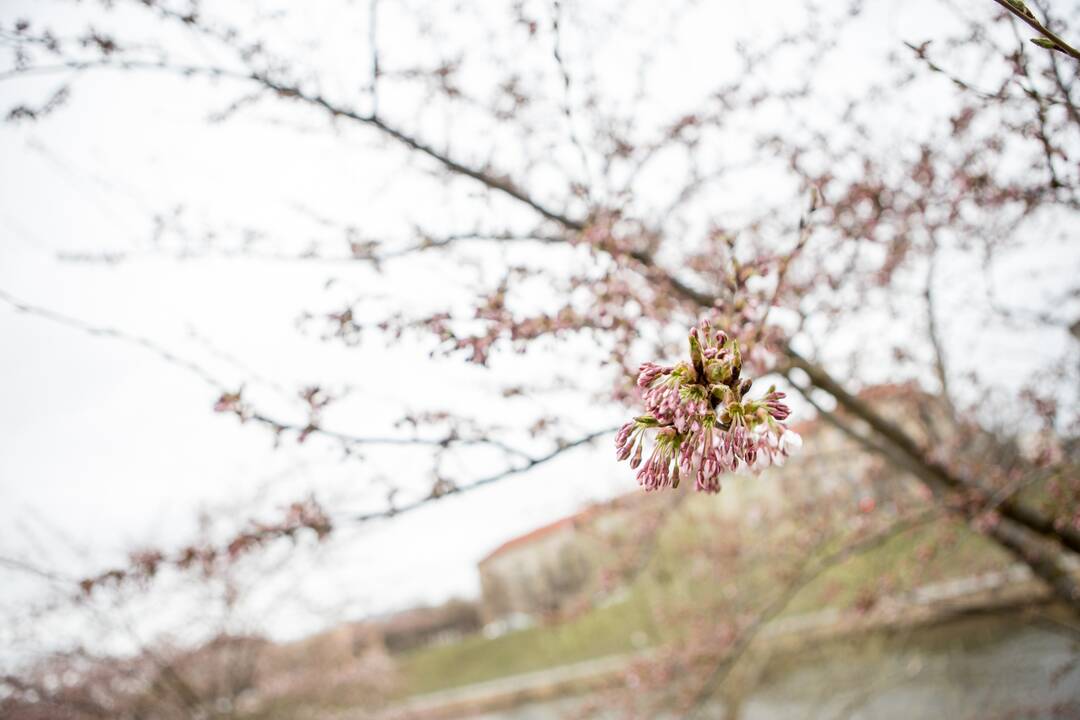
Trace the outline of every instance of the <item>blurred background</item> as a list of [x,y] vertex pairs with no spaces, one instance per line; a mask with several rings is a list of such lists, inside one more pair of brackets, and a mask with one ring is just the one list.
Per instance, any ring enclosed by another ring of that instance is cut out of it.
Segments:
[[[275,0],[5,0],[0,5],[0,696],[2,718],[257,718],[1080,717],[1080,24],[1080,4],[998,0],[818,3],[328,0],[301,4]],[[685,361],[687,331],[705,317],[740,341],[753,398],[779,387],[803,447],[780,465],[726,474],[719,495],[695,491],[694,483],[648,493],[615,453],[615,431],[642,411],[638,366]]]

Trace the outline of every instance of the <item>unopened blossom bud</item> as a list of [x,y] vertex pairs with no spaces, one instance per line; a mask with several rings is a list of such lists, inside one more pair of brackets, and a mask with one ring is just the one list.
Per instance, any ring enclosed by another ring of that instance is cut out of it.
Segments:
[[688,441],[684,441],[680,448],[678,462],[681,475],[689,476],[693,474],[693,470],[695,463],[695,457],[696,445]]
[[625,460],[630,456],[633,444],[632,439],[632,433],[636,426],[636,422],[628,422],[621,427],[616,436],[617,459],[620,461]]
[[637,386],[642,389],[647,388],[661,375],[670,373],[672,369],[663,367],[650,362],[646,362],[640,366],[637,382]]
[[702,350],[701,341],[699,337],[698,329],[696,327],[691,329],[689,336],[689,341],[691,365],[697,374],[704,374],[704,359],[702,355]]
[[790,415],[790,408],[785,404],[782,401],[786,393],[776,391],[773,386],[763,400],[769,413],[775,420],[780,421],[786,420]]
[[[772,464],[780,465],[788,455],[801,445],[801,439],[783,424],[790,415],[790,408],[783,402],[784,394],[771,387],[761,400],[751,400],[744,398],[753,385],[752,378],[741,378],[741,356],[738,342],[703,323],[688,334],[691,362],[667,367],[648,362],[641,365],[637,383],[648,413],[623,426],[615,437],[618,460],[630,459],[631,468],[638,469],[638,481],[647,491],[676,487],[682,477],[694,477],[696,489],[705,492],[719,492],[721,484],[720,475],[743,467],[759,470]],[[646,433],[652,435],[652,450],[648,459],[642,462]]]

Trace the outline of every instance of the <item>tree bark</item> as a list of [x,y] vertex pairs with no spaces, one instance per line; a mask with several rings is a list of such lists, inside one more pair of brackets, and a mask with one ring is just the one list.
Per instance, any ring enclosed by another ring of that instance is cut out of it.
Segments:
[[[928,475],[944,486],[957,491],[975,491],[988,500],[993,496],[993,492],[974,481],[958,477],[941,465],[927,458],[912,438],[900,427],[883,417],[865,402],[847,392],[839,383],[818,366],[811,363],[788,346],[784,351],[791,367],[799,368],[808,375],[812,384],[832,395],[840,406],[866,423],[879,436],[921,467],[916,476]],[[1050,519],[1012,498],[1006,498],[999,503],[997,508],[1001,515],[1034,532],[1056,540],[1073,552],[1080,553],[1080,533],[1071,527],[1057,528]]]
[[[981,532],[1008,551],[1048,585],[1059,599],[1080,616],[1080,586],[1064,563],[1063,552],[1037,537],[1032,529],[1001,513],[997,520],[988,519]],[[911,473],[925,483],[939,503],[948,503],[950,493],[966,490],[967,486],[950,484],[941,474],[941,469],[906,453],[894,445],[881,443],[865,436],[846,425],[832,414],[818,408],[824,419],[835,425],[869,450],[883,456],[896,466]],[[960,510],[969,524],[984,509],[977,507]],[[796,385],[807,396],[809,392]]]

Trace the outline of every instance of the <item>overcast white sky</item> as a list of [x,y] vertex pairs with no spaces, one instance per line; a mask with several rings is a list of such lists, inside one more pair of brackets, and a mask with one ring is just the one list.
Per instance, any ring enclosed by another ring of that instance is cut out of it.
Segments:
[[[145,337],[204,367],[231,388],[243,382],[283,418],[302,423],[304,416],[292,393],[309,382],[354,389],[327,425],[353,433],[391,434],[393,421],[409,411],[448,409],[484,420],[497,384],[535,376],[539,365],[507,360],[497,377],[455,359],[429,361],[430,343],[349,349],[297,331],[296,320],[304,310],[333,309],[359,291],[386,296],[394,310],[408,308],[402,290],[420,302],[446,279],[445,257],[420,262],[388,284],[363,264],[290,263],[236,259],[178,260],[149,250],[154,216],[184,205],[184,221],[195,231],[211,226],[232,240],[240,227],[258,227],[283,238],[287,251],[327,238],[339,252],[341,235],[310,220],[311,213],[360,226],[365,236],[407,237],[412,227],[399,217],[443,223],[455,213],[448,191],[422,173],[402,172],[402,154],[388,153],[370,133],[338,133],[310,115],[282,128],[260,113],[213,126],[205,118],[237,95],[164,76],[104,74],[80,78],[70,107],[38,124],[3,127],[0,136],[0,289],[21,300],[90,323]],[[134,344],[98,336],[19,312],[0,304],[0,544],[3,554],[73,575],[114,562],[135,546],[172,546],[193,536],[197,509],[250,499],[267,482],[273,499],[289,501],[313,489],[337,511],[380,508],[385,491],[356,492],[379,477],[427,482],[430,460],[419,450],[342,462],[339,448],[316,440],[275,450],[268,432],[210,412],[218,392],[195,375]],[[333,567],[305,583],[304,592],[333,604],[352,599],[349,616],[479,591],[474,562],[508,537],[634,486],[633,478],[611,462],[610,444],[604,441],[598,453],[587,448],[515,480],[364,530],[364,538],[335,545]],[[3,19],[46,16],[63,20],[73,5],[7,2]],[[30,93],[55,87],[52,79],[0,84],[0,104],[6,109]],[[57,255],[135,250],[133,260],[113,265],[62,262]],[[0,583],[5,606],[22,601],[24,580],[7,572]],[[587,431],[619,420],[610,408],[570,425]],[[301,615],[270,629],[291,636],[322,620]],[[447,467],[465,481],[495,466]]]
[[[374,316],[379,310],[423,307],[450,272],[444,257],[432,256],[387,279],[362,264],[295,263],[214,256],[185,260],[152,249],[153,218],[183,206],[182,223],[195,236],[212,227],[229,243],[251,226],[275,236],[284,250],[304,249],[313,241],[337,242],[340,236],[312,219],[312,214],[360,227],[365,236],[408,236],[402,217],[440,227],[472,217],[459,198],[475,188],[443,185],[407,165],[407,157],[364,130],[329,128],[323,117],[259,107],[218,125],[205,119],[237,96],[236,90],[154,74],[102,72],[78,79],[69,106],[38,123],[0,126],[0,291],[85,322],[145,337],[205,367],[229,387],[244,382],[268,407],[297,422],[304,418],[290,394],[308,382],[353,389],[327,423],[344,431],[385,433],[394,419],[412,410],[450,409],[487,420],[516,406],[491,403],[500,382],[554,375],[549,359],[498,358],[494,373],[467,366],[460,359],[430,360],[426,343],[345,348],[295,326],[302,311],[334,308],[360,292],[371,294]],[[420,453],[377,454],[343,463],[336,447],[320,442],[274,449],[268,433],[210,413],[217,392],[196,375],[126,341],[103,338],[0,305],[0,553],[71,573],[114,561],[136,545],[174,545],[192,536],[197,508],[243,502],[269,483],[272,499],[292,499],[310,489],[362,511],[382,498],[356,491],[380,477],[424,479],[429,460]],[[633,489],[633,473],[615,464],[608,440],[503,483],[370,528],[331,547],[298,592],[332,604],[344,602],[350,616],[477,591],[475,562],[503,540],[597,500]],[[737,35],[770,32],[789,3],[777,2],[770,10],[745,8],[741,24],[712,8],[701,8],[674,29],[678,42],[664,48],[657,72],[675,70],[656,89],[668,109],[712,84],[706,68],[723,65]],[[901,12],[904,3],[882,3],[868,33],[840,56],[838,86],[856,87],[868,77],[866,52],[920,37],[914,13]],[[366,56],[366,11],[336,12],[337,4],[305,3],[298,44],[320,36],[336,52],[355,46],[355,57],[331,57],[331,66],[346,69]],[[520,401],[569,418],[582,431],[618,423],[619,410],[541,398]],[[62,2],[4,0],[0,18],[47,17],[60,23],[95,9]],[[0,110],[55,87],[57,78],[0,82]],[[289,636],[313,628],[320,620],[297,610],[267,630]],[[131,252],[129,259],[114,265],[61,261],[59,254]],[[0,575],[0,605],[20,602],[27,587],[8,574]],[[460,131],[454,141],[460,153],[483,153],[488,139]],[[476,273],[491,277],[490,258],[478,256]],[[481,465],[458,469],[462,480],[484,474]],[[565,357],[563,371],[573,372],[575,357]],[[383,41],[396,44],[391,22]],[[454,31],[472,27],[466,16]],[[467,280],[474,269],[453,271]],[[491,212],[512,213],[497,203]]]

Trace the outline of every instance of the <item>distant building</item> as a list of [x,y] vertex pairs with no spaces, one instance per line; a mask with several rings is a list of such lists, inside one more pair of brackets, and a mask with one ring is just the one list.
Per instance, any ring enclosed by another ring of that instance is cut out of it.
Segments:
[[485,622],[513,620],[522,616],[551,615],[559,613],[584,594],[598,591],[598,577],[605,564],[605,550],[611,535],[628,522],[634,512],[658,501],[659,496],[633,493],[612,501],[593,505],[578,513],[558,520],[503,543],[480,561],[478,566],[481,584],[481,609]]
[[488,622],[516,614],[532,615],[556,612],[563,601],[581,591],[589,578],[593,569],[578,535],[579,524],[584,521],[583,513],[561,519],[504,543],[479,562],[483,616]]

